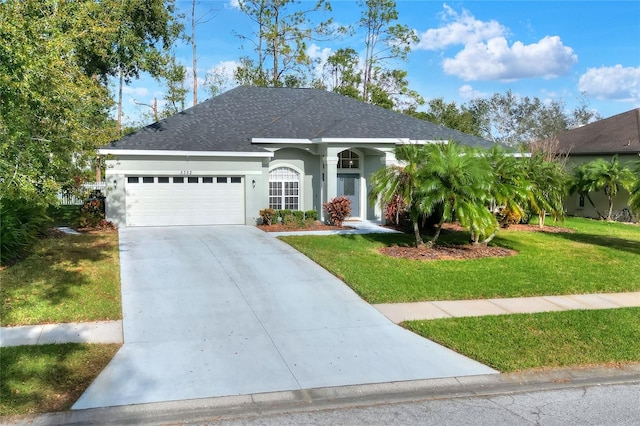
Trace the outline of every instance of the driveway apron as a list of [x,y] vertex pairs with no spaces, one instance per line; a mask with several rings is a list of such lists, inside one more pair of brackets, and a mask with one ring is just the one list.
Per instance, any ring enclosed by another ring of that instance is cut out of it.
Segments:
[[72,408],[77,409],[313,388],[497,373],[496,371],[397,326],[360,298],[340,280],[286,244],[253,227],[244,226],[124,228],[120,230],[120,253],[122,289],[124,345]]

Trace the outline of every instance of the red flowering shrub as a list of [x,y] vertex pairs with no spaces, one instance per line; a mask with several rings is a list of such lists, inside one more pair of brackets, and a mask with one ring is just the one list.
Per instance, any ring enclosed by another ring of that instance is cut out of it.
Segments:
[[345,219],[350,216],[351,210],[351,201],[347,198],[343,196],[334,198],[330,201],[323,204],[323,206],[328,214],[330,219],[330,222],[336,226],[341,227]]

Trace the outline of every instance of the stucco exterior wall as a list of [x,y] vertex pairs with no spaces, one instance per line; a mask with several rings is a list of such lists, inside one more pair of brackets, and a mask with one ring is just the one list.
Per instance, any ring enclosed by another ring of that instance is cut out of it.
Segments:
[[150,156],[123,156],[107,160],[106,175],[107,192],[106,211],[107,219],[119,226],[126,226],[126,216],[125,189],[127,176],[150,176],[165,175],[169,176],[192,175],[230,175],[243,177],[245,188],[245,212],[246,224],[256,224],[259,217],[259,210],[268,204],[268,159],[257,157],[201,157],[173,156],[160,157]]

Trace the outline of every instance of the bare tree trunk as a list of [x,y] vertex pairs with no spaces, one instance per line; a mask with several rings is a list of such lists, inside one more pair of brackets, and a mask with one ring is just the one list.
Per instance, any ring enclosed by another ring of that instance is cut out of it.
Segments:
[[118,71],[119,75],[119,79],[118,100],[117,123],[117,129],[120,136],[122,135],[122,113],[123,89],[124,79],[121,67]]
[[424,245],[424,243],[422,239],[420,234],[419,225],[417,220],[413,220],[413,227],[416,247],[420,247],[420,246]]
[[198,102],[197,97],[198,84],[197,79],[197,68],[196,39],[195,28],[196,30],[195,9],[195,4],[196,0],[192,0],[191,21],[191,27],[192,33],[191,38],[193,61],[193,106],[197,105]]
[[605,219],[605,217],[598,209],[595,205],[591,198],[589,194],[585,194],[585,195],[587,199],[598,215],[599,219]]
[[539,228],[544,228],[544,225],[546,212],[545,210],[541,210],[539,214],[538,219]]
[[440,235],[444,220],[441,220],[438,224],[436,228],[436,231],[433,238],[428,242],[429,247],[433,247],[438,239]]
[[272,42],[273,50],[273,77],[272,86],[275,87],[278,80],[278,49],[279,27],[279,10],[276,5],[274,8],[274,21],[275,29],[274,38]]
[[609,203],[609,207],[607,219],[608,221],[612,221],[613,205],[614,205],[613,200],[611,196],[608,196]]

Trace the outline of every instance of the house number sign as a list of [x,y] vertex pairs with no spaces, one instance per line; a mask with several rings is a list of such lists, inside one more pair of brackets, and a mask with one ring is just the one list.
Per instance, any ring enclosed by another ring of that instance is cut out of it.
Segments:
[[180,175],[192,175],[192,171],[190,170],[181,170],[180,173]]

